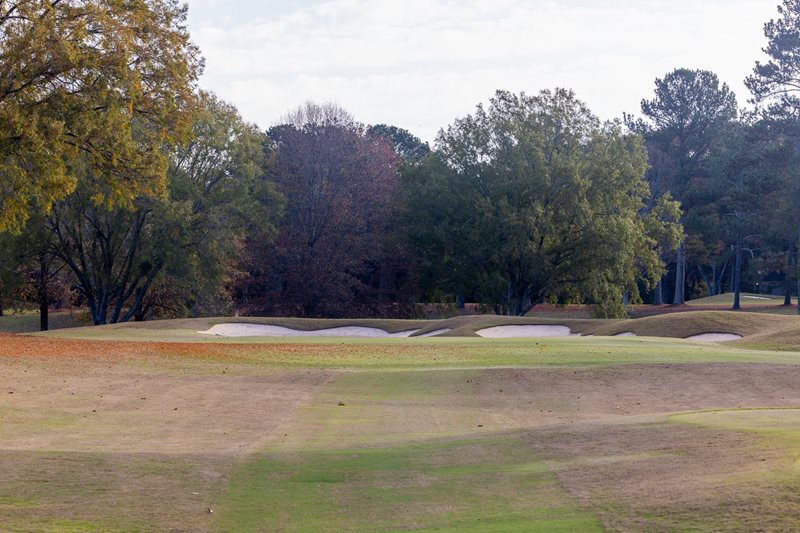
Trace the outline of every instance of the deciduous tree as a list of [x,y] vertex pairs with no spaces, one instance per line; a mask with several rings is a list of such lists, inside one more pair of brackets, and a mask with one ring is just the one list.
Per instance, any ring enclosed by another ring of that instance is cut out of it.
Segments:
[[275,217],[274,193],[265,179],[264,135],[256,127],[243,122],[234,108],[209,94],[201,94],[201,106],[195,117],[193,140],[173,154],[168,183],[168,194],[164,197],[138,196],[132,207],[107,205],[96,201],[92,194],[95,178],[87,169],[74,192],[54,207],[48,223],[57,240],[53,251],[72,271],[95,324],[123,322],[141,315],[146,296],[161,275],[167,275],[174,283],[184,285],[173,293],[191,293],[195,301],[219,290],[239,254],[246,230],[256,224],[266,232]]
[[100,201],[130,205],[139,194],[159,194],[164,191],[169,146],[185,139],[191,125],[190,111],[193,87],[202,64],[185,28],[186,8],[174,0],[135,0],[120,2],[94,0],[0,1],[0,183],[0,229],[20,230],[31,207],[47,209],[53,201],[66,195],[75,187],[77,178],[68,169],[68,160],[82,158],[96,177],[93,191],[86,191]]
[[399,159],[391,142],[382,137],[371,135],[345,111],[333,105],[307,104],[289,115],[283,123],[268,131],[276,152],[273,178],[287,202],[286,214],[280,225],[277,240],[265,264],[265,271],[271,280],[273,304],[279,302],[289,307],[288,311],[309,315],[351,313],[354,302],[368,300],[371,288],[366,280],[373,274],[396,185],[396,171]]
[[[640,136],[623,133],[620,122],[601,123],[571,91],[559,89],[532,96],[498,92],[487,109],[479,105],[474,115],[467,116],[440,133],[433,157],[404,176],[406,214],[409,236],[420,258],[421,277],[454,294],[467,292],[505,312],[520,315],[539,302],[554,300],[564,302],[589,301],[598,304],[602,315],[624,315],[623,295],[638,296],[637,280],[651,285],[662,273],[657,240],[663,235],[657,215],[645,220],[640,214],[650,193],[644,178],[648,160]],[[668,199],[664,200],[665,210],[675,209]]]

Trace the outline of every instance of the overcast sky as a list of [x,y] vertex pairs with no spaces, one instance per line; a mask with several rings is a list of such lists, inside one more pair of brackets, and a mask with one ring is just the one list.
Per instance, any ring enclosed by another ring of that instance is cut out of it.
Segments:
[[638,112],[641,99],[652,95],[654,79],[678,67],[711,69],[736,92],[741,106],[749,99],[742,80],[750,73],[764,46],[763,23],[777,15],[776,0],[243,0],[189,0],[189,27],[206,60],[206,71],[201,84],[237,106],[245,119],[267,129],[289,110],[308,100],[333,101],[348,109],[362,122],[395,124],[431,142],[440,128],[473,111],[477,103],[487,101],[497,88],[530,93],[558,86],[572,88],[603,120],[618,117],[624,112]]

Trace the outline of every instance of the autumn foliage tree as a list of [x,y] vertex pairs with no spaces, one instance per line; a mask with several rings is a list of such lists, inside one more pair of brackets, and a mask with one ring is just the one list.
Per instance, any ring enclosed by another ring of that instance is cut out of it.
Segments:
[[47,209],[51,203],[72,191],[77,182],[67,163],[78,156],[93,168],[98,178],[92,195],[98,202],[130,204],[138,194],[161,194],[164,190],[169,146],[185,138],[191,126],[191,107],[193,87],[203,63],[185,28],[186,8],[174,0],[132,0],[118,3],[98,0],[0,1],[0,198],[0,229],[20,230],[31,208]]
[[[75,191],[54,206],[47,225],[54,236],[53,252],[72,272],[79,292],[90,311],[95,324],[124,322],[144,315],[155,303],[150,292],[155,288],[180,300],[163,306],[177,312],[191,300],[197,303],[213,299],[235,265],[247,229],[256,219],[264,233],[274,219],[272,187],[265,181],[264,133],[242,120],[236,109],[208,93],[201,93],[193,127],[194,138],[171,154],[166,194],[158,197],[138,195],[131,206],[110,206],[95,201],[92,194],[97,179],[89,166],[84,168]],[[169,288],[160,282],[165,276],[171,280]]]
[[378,252],[396,187],[396,169],[399,159],[389,139],[371,135],[345,111],[333,105],[308,104],[287,116],[284,123],[271,129],[268,134],[274,146],[275,162],[272,177],[287,202],[285,217],[280,225],[277,239],[264,263],[264,269],[270,281],[272,302],[280,302],[289,311],[305,315],[344,314],[355,300],[366,301],[371,289],[369,279],[380,266]]

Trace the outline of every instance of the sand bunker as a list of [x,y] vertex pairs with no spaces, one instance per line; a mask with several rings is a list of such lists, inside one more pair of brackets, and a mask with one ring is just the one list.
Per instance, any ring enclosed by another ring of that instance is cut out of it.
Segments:
[[431,332],[415,336],[418,337],[432,337],[436,336],[452,331],[452,329],[450,328],[445,328],[441,329],[438,329]]
[[636,333],[632,332],[624,332],[614,335],[616,337],[636,337],[637,335]]
[[216,325],[206,331],[197,331],[202,334],[230,337],[352,337],[379,338],[401,338],[408,337],[419,330],[406,331],[397,333],[391,333],[378,328],[352,326],[306,331],[271,325],[243,323],[229,323]]
[[770,300],[772,299],[767,297],[753,296],[744,295],[741,297],[747,299],[766,300]]
[[742,339],[742,336],[734,334],[724,333],[706,333],[703,334],[687,337],[687,340],[709,341],[712,342],[721,342],[737,340]]
[[541,325],[508,325],[506,326],[499,326],[483,329],[476,332],[479,336],[487,338],[550,338],[574,336],[569,327],[563,326]]

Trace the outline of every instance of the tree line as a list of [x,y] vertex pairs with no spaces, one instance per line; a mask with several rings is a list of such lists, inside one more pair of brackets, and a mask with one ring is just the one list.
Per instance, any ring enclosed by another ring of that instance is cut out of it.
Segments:
[[746,81],[752,106],[741,110],[732,90],[710,71],[677,69],[656,80],[653,97],[642,100],[640,113],[603,122],[569,89],[544,90],[534,95],[498,91],[490,101],[441,130],[432,148],[405,129],[385,124],[365,125],[337,105],[308,103],[291,112],[265,132],[244,120],[233,106],[197,86],[204,64],[185,27],[187,8],[175,0],[138,0],[119,4],[90,0],[0,1],[0,309],[36,303],[45,330],[50,307],[86,307],[94,324],[235,312],[313,316],[409,316],[416,302],[477,302],[496,313],[523,314],[539,303],[589,303],[599,316],[622,316],[632,302],[682,303],[688,298],[731,291],[739,308],[741,291],[771,272],[781,274],[788,304],[794,271],[799,271],[800,205],[800,0],[782,0],[777,18],[765,25],[767,63],[758,63]]

